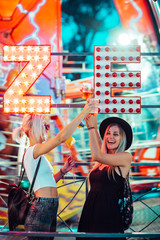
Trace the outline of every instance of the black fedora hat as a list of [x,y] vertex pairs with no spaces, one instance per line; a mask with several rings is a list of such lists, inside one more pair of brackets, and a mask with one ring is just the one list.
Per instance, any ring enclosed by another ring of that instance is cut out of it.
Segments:
[[109,117],[111,118],[107,118],[102,121],[99,127],[99,131],[102,139],[103,139],[105,132],[109,124],[110,125],[111,123],[115,123],[120,125],[124,131],[126,135],[126,141],[127,141],[125,150],[126,150],[131,146],[133,137],[133,134],[131,126],[124,120],[120,118],[116,117]]

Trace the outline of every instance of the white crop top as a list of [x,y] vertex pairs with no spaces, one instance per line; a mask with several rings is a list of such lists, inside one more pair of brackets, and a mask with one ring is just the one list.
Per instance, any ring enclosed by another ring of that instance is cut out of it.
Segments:
[[[53,169],[50,163],[44,155],[41,155],[41,160],[37,176],[36,177],[36,178],[33,189],[35,193],[38,189],[45,187],[57,187],[56,184],[56,182],[53,175]],[[33,150],[35,146],[36,145],[29,147],[26,152],[24,158],[24,165],[26,173],[30,183],[31,184],[38,162],[40,157],[39,157],[36,159],[33,158]]]

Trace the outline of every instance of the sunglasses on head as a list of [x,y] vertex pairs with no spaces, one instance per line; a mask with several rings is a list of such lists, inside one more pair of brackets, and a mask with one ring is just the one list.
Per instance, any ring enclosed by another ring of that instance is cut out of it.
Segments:
[[46,131],[48,131],[50,129],[50,125],[45,123],[44,126]]

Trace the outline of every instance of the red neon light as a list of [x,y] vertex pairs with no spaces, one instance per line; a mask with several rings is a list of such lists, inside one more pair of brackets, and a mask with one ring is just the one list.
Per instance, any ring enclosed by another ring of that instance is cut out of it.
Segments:
[[129,71],[131,72],[113,71],[112,68],[112,63],[140,63],[140,46],[129,46],[124,48],[121,46],[95,46],[94,53],[95,67],[94,65],[95,83],[95,98],[100,99],[99,113],[118,114],[125,114],[123,113],[132,114],[137,114],[141,113],[141,97],[118,97],[113,95],[112,89],[119,88],[124,89],[128,88],[128,90],[141,87],[141,76],[140,71]]
[[36,81],[41,74],[49,64],[51,61],[51,46],[4,46],[3,51],[4,51],[3,60],[7,62],[28,62],[25,66],[15,79],[8,88],[4,94],[3,104],[4,112],[9,113],[50,113],[51,109],[51,96],[24,96],[27,92]]

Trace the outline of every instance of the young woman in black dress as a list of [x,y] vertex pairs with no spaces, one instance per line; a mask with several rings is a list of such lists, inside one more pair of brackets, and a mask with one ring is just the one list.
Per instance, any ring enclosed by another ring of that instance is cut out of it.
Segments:
[[[99,130],[101,137],[103,140],[102,145],[99,134],[97,130],[97,121],[95,116],[87,116],[85,119],[87,127],[89,131],[89,139],[91,151],[92,160],[98,162],[92,170],[89,176],[90,184],[90,190],[85,203],[81,216],[78,228],[78,232],[97,233],[124,233],[123,228],[119,205],[118,202],[120,193],[123,191],[123,184],[124,180],[129,172],[132,159],[132,155],[126,151],[131,145],[133,136],[131,127],[127,122],[120,118],[115,117],[105,118],[100,125]],[[121,177],[118,169],[118,165],[120,167],[123,177]],[[107,240],[110,238],[102,238]],[[88,238],[91,240],[92,238]],[[93,238],[95,240],[97,238]]]

